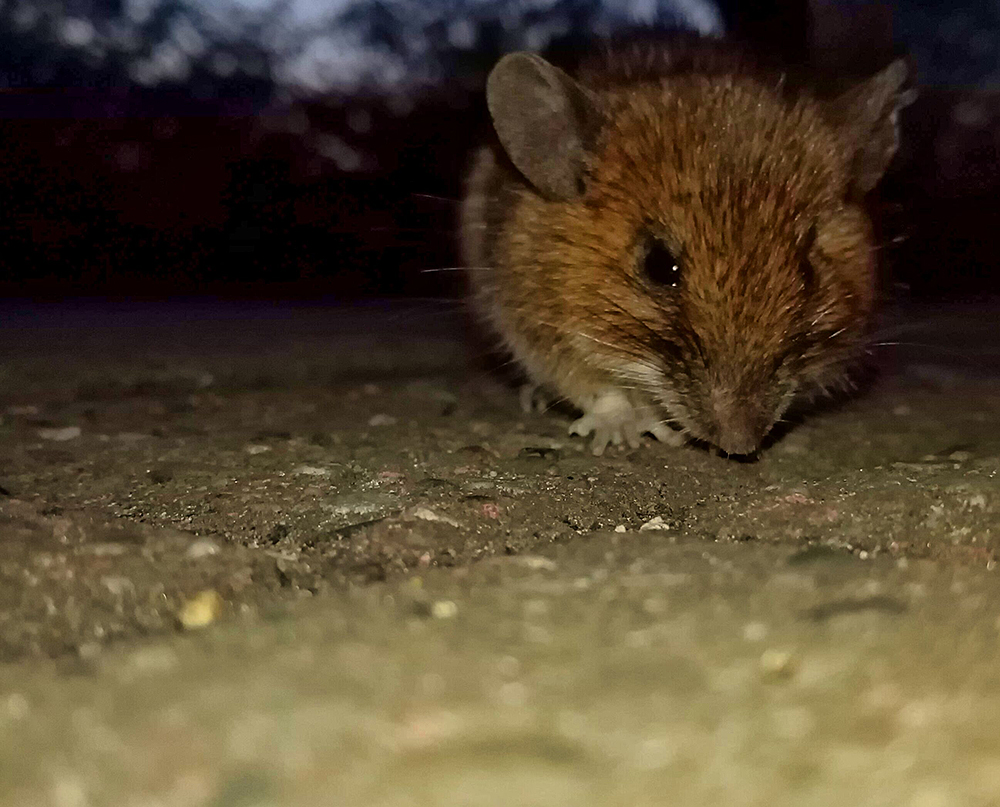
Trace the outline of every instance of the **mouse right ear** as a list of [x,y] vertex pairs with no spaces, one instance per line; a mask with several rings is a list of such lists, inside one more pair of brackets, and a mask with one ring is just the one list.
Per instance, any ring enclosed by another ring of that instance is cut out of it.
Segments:
[[547,197],[564,200],[579,196],[586,153],[592,143],[597,127],[598,115],[592,94],[568,75],[535,54],[513,53],[503,57],[488,76],[486,92],[488,108],[502,146],[515,166],[535,188]]
[[866,81],[825,104],[825,113],[828,120],[836,126],[845,145],[849,151],[853,188],[862,195],[874,188],[886,170],[899,145],[899,111],[915,100],[915,89],[904,90],[910,71],[906,62],[900,58]]

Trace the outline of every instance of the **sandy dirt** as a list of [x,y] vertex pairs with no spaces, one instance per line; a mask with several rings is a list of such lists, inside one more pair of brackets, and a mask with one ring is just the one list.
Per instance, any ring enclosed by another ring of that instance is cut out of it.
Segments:
[[653,805],[670,789],[684,804],[989,806],[1000,801],[997,735],[1000,608],[995,581],[1000,532],[1000,339],[994,306],[911,309],[885,323],[886,340],[906,344],[876,349],[882,371],[865,396],[803,419],[749,463],[698,448],[648,444],[596,458],[567,431],[567,413],[523,414],[516,391],[475,354],[453,306],[371,304],[360,307],[202,303],[7,305],[0,322],[0,803],[62,807],[161,805]]
[[786,543],[837,552],[947,558],[957,563],[992,566],[999,544],[1000,380],[993,374],[1000,344],[988,318],[959,310],[933,319],[915,312],[918,347],[888,354],[883,375],[866,396],[792,427],[754,462],[737,462],[702,449],[648,444],[594,459],[581,439],[566,436],[566,413],[523,414],[514,389],[484,367],[463,341],[461,313],[452,308],[369,304],[360,308],[196,302],[166,306],[56,305],[12,309],[4,319],[0,393],[0,658],[97,653],[106,643],[178,629],[186,603],[204,593],[226,615],[251,617],[272,604],[430,567],[461,566],[485,557],[516,554],[598,530],[664,528],[706,541]]

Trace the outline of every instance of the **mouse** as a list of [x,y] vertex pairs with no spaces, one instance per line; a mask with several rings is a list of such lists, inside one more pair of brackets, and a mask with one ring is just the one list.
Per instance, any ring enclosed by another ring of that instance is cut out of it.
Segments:
[[723,40],[667,36],[600,48],[567,71],[532,52],[509,53],[496,62],[485,85],[493,138],[474,153],[460,210],[461,246],[473,308],[528,378],[527,407],[539,389],[579,410],[569,433],[589,439],[595,456],[611,445],[640,446],[644,434],[675,445],[700,440],[730,455],[754,455],[793,403],[814,401],[850,385],[851,369],[862,355],[876,302],[876,245],[864,198],[879,183],[899,145],[898,113],[910,100],[907,61],[900,59],[831,98],[788,85],[781,74],[760,69],[747,52]]

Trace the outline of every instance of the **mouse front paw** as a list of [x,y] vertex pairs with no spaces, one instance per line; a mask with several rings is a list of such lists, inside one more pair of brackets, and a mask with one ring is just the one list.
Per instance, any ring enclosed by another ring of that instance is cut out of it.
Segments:
[[649,407],[637,408],[623,393],[611,391],[596,397],[591,407],[587,408],[582,416],[569,426],[569,434],[585,437],[593,433],[591,448],[595,456],[601,456],[609,444],[617,446],[626,443],[633,448],[640,447],[642,434],[647,433],[668,444],[676,445],[683,441],[683,437],[674,432],[655,416],[655,411]]

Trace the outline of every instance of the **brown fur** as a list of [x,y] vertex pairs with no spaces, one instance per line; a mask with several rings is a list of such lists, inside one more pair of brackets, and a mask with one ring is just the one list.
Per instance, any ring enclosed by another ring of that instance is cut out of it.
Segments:
[[[535,382],[549,387],[587,413],[608,390],[619,391],[636,409],[737,454],[752,451],[797,395],[837,385],[862,342],[874,300],[874,255],[869,223],[852,190],[852,167],[857,157],[820,102],[804,94],[790,100],[779,82],[746,69],[747,61],[722,44],[681,42],[673,52],[669,41],[623,51],[585,64],[576,77],[592,100],[600,122],[587,152],[579,196],[548,199],[521,175],[497,144],[484,149],[476,156],[463,213],[463,243],[479,308]],[[642,274],[643,256],[651,238],[660,240],[680,262],[678,287],[655,284]],[[646,415],[636,421],[640,431],[656,431]],[[613,427],[606,440],[619,441]]]

